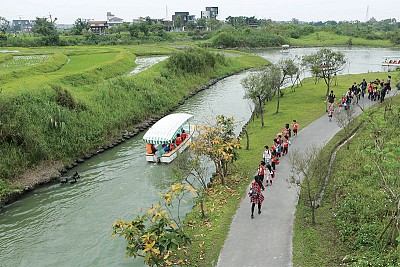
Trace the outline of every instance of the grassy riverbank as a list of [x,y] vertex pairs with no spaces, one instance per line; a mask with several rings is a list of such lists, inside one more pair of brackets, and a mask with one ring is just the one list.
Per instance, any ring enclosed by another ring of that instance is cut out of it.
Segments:
[[[263,65],[269,63],[265,59],[245,53],[227,52],[236,55],[216,61],[215,67],[209,67],[196,73],[177,72],[167,68],[164,61],[144,72],[128,77],[127,73],[134,68],[135,53],[142,55],[149,55],[171,53],[174,49],[152,46],[144,47],[130,47],[94,48],[95,52],[90,48],[55,48],[53,53],[46,62],[55,67],[47,73],[40,73],[39,65],[28,67],[35,70],[20,76],[18,72],[26,73],[27,67],[23,66],[1,84],[3,90],[0,96],[0,155],[1,199],[16,189],[11,183],[18,183],[18,178],[26,171],[44,162],[57,162],[64,166],[70,164],[75,160],[91,153],[99,147],[109,144],[127,130],[132,130],[135,124],[152,117],[160,116],[167,113],[194,90],[213,79],[238,72],[244,69]],[[62,59],[65,64],[59,64],[58,61],[49,62],[57,53],[63,55]],[[44,50],[39,50],[28,50],[39,55]]]
[[[188,224],[187,229],[193,240],[191,247],[190,260],[193,266],[215,266],[217,262],[220,251],[229,231],[230,225],[244,194],[248,189],[249,182],[253,179],[253,175],[256,170],[261,157],[264,145],[271,145],[276,133],[281,131],[286,123],[290,123],[294,118],[298,121],[301,129],[309,124],[316,119],[325,114],[325,108],[324,99],[326,88],[323,82],[315,84],[314,79],[310,78],[303,81],[303,86],[297,87],[295,92],[287,89],[280,103],[280,112],[275,115],[276,105],[276,100],[266,103],[266,127],[261,129],[261,121],[258,117],[248,125],[247,129],[249,133],[250,145],[250,149],[246,150],[242,149],[233,174],[226,183],[231,190],[227,190],[217,185],[212,189],[210,199],[206,204],[209,218],[204,222],[198,217],[200,213],[197,206],[194,211],[187,215]],[[338,85],[332,87],[336,95],[338,96],[346,92],[349,87],[354,81],[361,82],[364,77],[367,80],[374,80],[378,77],[386,77],[388,73],[367,73],[369,74],[347,75],[338,77]],[[295,247],[295,259],[297,256],[299,248]],[[242,140],[242,144],[245,145],[246,140]]]
[[[385,103],[364,114],[353,123],[352,127],[364,122],[355,136],[349,143],[349,147],[343,146],[338,152],[332,168],[331,180],[326,189],[325,199],[316,211],[317,225],[310,226],[309,214],[310,210],[302,200],[306,196],[301,196],[297,209],[295,222],[294,253],[294,266],[399,266],[400,256],[398,251],[400,240],[396,241],[391,240],[392,228],[383,234],[385,228],[390,218],[394,204],[384,189],[384,185],[378,171],[371,158],[378,159],[379,155],[372,149],[377,130],[382,131],[386,130],[385,122],[385,109],[390,104],[393,114],[389,111],[386,115],[396,119],[397,126],[393,127],[389,134],[385,134],[384,142],[386,156],[392,154],[397,160],[378,163],[389,181],[398,179],[398,170],[400,163],[398,158],[400,143],[398,124],[398,114],[400,107],[400,98],[396,97],[391,101],[386,98]],[[321,155],[327,163],[332,152],[343,139],[348,137],[342,131],[331,140],[323,150]],[[397,180],[391,187],[398,196],[399,189]],[[397,176],[391,177],[390,167],[397,169]],[[396,231],[394,231],[394,239],[396,236]],[[391,164],[386,167],[385,163]]]
[[319,31],[308,35],[302,36],[299,38],[288,38],[288,43],[293,46],[345,46],[357,46],[380,47],[394,47],[393,43],[389,39],[381,40],[373,40],[364,38],[347,36],[324,31]]

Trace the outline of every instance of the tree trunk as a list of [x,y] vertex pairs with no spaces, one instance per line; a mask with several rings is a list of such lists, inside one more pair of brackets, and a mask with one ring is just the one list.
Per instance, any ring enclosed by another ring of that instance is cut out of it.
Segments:
[[312,215],[312,225],[315,225],[315,202],[313,203],[311,203]]
[[249,137],[248,133],[246,129],[244,129],[244,131],[246,138],[246,150],[249,150]]
[[280,90],[278,90],[278,98],[276,112],[277,114],[279,111],[280,97]]
[[262,128],[264,128],[264,112],[263,103],[261,99],[262,98],[258,98],[259,102],[260,113],[261,117]]
[[326,97],[328,97],[330,89],[330,79],[328,76],[326,79],[327,89],[326,93]]
[[201,213],[203,220],[205,218],[204,203],[202,196],[200,199]]

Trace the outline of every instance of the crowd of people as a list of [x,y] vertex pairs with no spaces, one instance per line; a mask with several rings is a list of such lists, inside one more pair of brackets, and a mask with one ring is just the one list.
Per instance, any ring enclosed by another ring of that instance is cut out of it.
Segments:
[[263,156],[258,167],[257,172],[252,183],[250,187],[249,195],[251,204],[251,218],[254,218],[254,212],[256,203],[258,206],[258,214],[261,214],[261,208],[264,197],[263,192],[267,186],[268,187],[272,186],[276,171],[278,165],[281,157],[289,153],[290,138],[297,135],[299,126],[296,120],[293,120],[291,129],[289,124],[286,124],[284,128],[277,136],[273,141],[273,144],[270,148],[267,144],[264,148]]
[[[355,81],[353,84],[341,98],[337,102],[338,111],[339,113],[343,107],[346,110],[350,109],[351,104],[358,104],[361,98],[365,97],[366,93],[368,93],[367,98],[373,101],[380,101],[381,103],[384,101],[386,94],[390,93],[391,87],[391,76],[388,76],[387,80],[381,79],[383,80],[377,79],[368,83],[363,79],[358,85]],[[333,114],[334,114],[336,97],[332,90],[326,100],[328,117],[329,121],[332,121]]]
[[[297,135],[299,124],[293,119],[292,130],[289,124],[286,124],[284,128],[273,141],[273,145],[271,147],[267,146],[264,147],[263,158],[258,167],[256,176],[250,186],[250,190],[248,194],[250,198],[251,206],[251,218],[254,218],[254,214],[255,206],[258,205],[258,214],[261,214],[261,208],[264,197],[263,192],[266,187],[272,186],[276,171],[277,165],[279,165],[280,158],[289,152],[290,138]],[[360,83],[354,82],[350,88],[337,100],[332,90],[330,92],[326,100],[326,110],[328,114],[329,121],[331,121],[333,116],[336,103],[339,113],[343,107],[346,110],[350,109],[352,104],[358,103],[359,101],[367,95],[367,98],[372,101],[378,101],[383,102],[386,95],[391,91],[391,76],[388,76],[387,81],[377,79],[374,81],[367,83],[364,78]]]
[[158,161],[160,157],[164,154],[166,154],[172,151],[177,147],[182,144],[182,143],[188,136],[188,135],[183,128],[181,131],[182,132],[177,134],[176,138],[172,142],[163,144],[162,145],[157,147],[153,144],[146,144],[146,153],[149,154],[154,154],[157,160]]

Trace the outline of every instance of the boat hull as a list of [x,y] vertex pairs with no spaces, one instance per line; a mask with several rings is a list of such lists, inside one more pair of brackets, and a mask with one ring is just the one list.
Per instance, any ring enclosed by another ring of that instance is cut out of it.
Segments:
[[393,64],[387,63],[383,63],[382,66],[382,70],[383,72],[387,72],[398,71],[396,70],[400,69],[400,64]]
[[169,163],[171,162],[181,153],[188,147],[192,139],[192,135],[188,135],[188,137],[176,148],[172,151],[168,153],[162,154],[161,157],[157,158],[155,154],[146,154],[146,160],[149,162],[154,162]]

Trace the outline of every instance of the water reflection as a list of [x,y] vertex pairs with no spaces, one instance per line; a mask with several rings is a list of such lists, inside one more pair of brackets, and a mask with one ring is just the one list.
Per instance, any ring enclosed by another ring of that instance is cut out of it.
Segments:
[[[400,50],[385,48],[377,48],[355,47],[330,47],[334,51],[339,51],[343,53],[348,61],[346,65],[341,74],[353,74],[373,72],[381,72],[381,64],[385,56],[394,54],[398,54]],[[285,58],[294,58],[312,54],[318,52],[321,48],[314,47],[310,48],[290,48],[288,53],[282,53],[280,49],[270,49],[266,50],[254,51],[253,53],[269,60],[273,63],[277,63],[280,59]],[[309,77],[309,73],[307,71],[305,76]]]
[[137,65],[135,69],[128,74],[128,76],[130,76],[141,72],[162,61],[168,58],[167,56],[161,56],[157,57],[138,57],[135,62]]

